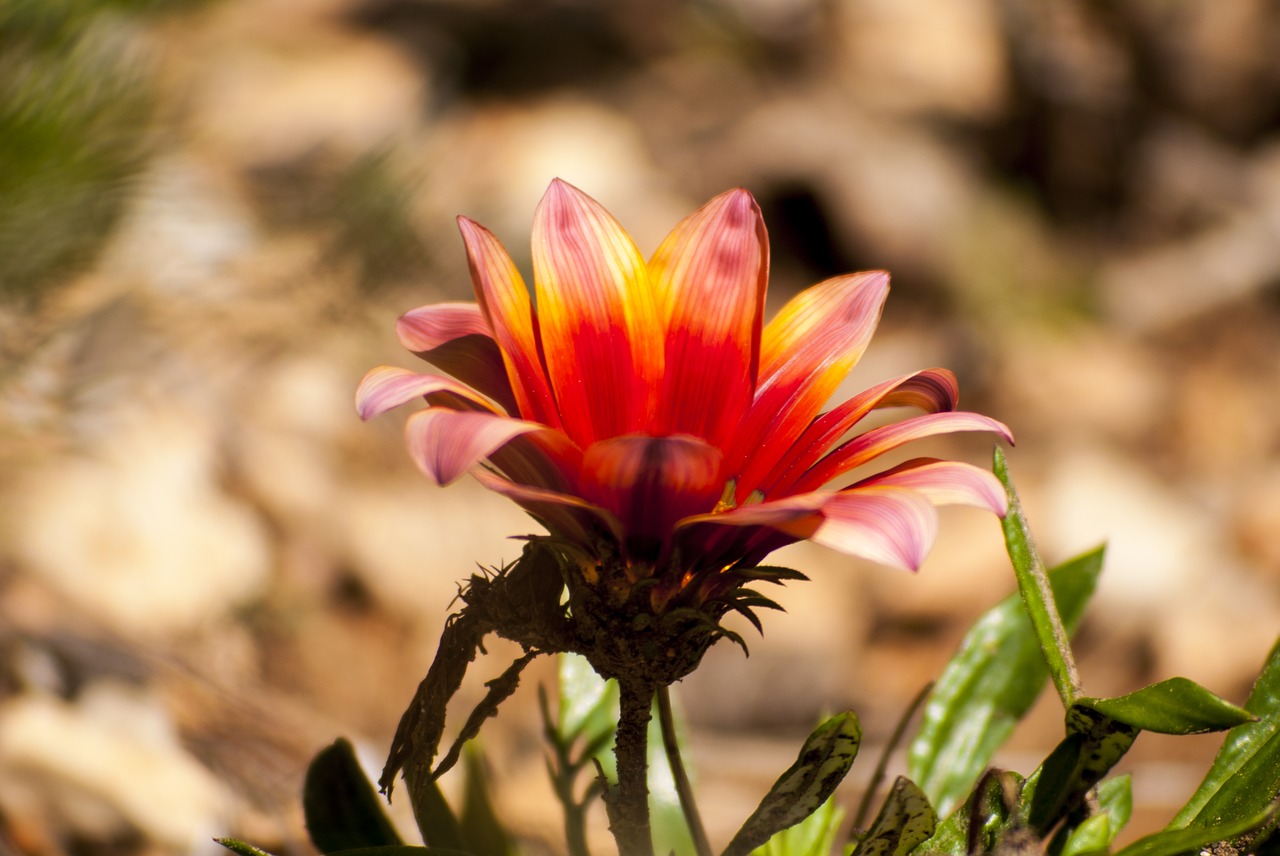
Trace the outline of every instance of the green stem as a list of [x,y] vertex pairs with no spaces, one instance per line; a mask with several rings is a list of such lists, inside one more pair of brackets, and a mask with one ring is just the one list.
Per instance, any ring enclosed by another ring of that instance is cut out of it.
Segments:
[[680,804],[697,856],[712,856],[710,845],[698,810],[695,802],[691,784],[681,758],[678,739],[675,730],[674,719],[668,686],[664,685],[658,688],[657,695],[659,718],[664,748],[675,786]]
[[879,760],[867,785],[850,829],[851,841],[853,835],[860,830],[864,830],[872,799],[885,777],[890,757],[904,737],[906,728],[927,697],[934,685],[934,681],[928,681],[912,700],[898,721],[893,732],[881,753]]
[[586,833],[586,803],[592,792],[589,787],[587,796],[581,803],[574,798],[574,784],[583,765],[574,763],[570,753],[571,746],[562,739],[551,716],[547,694],[544,687],[539,687],[539,702],[544,725],[544,736],[551,747],[554,758],[547,763],[554,790],[563,810],[566,845],[569,856],[590,856]]
[[620,710],[615,746],[615,754],[618,782],[608,790],[606,801],[611,829],[619,849],[619,856],[653,856],[654,852],[650,825],[647,778],[647,742],[654,690],[648,682],[619,677]]
[[1007,547],[1016,575],[1019,591],[1047,661],[1052,679],[1064,706],[1069,708],[1082,693],[1081,681],[1069,643],[1067,634],[1055,602],[1043,562],[1036,548],[1018,496],[1010,478],[1003,449],[997,444],[994,455],[994,471],[1007,490],[1009,502],[1008,511],[1002,522]]

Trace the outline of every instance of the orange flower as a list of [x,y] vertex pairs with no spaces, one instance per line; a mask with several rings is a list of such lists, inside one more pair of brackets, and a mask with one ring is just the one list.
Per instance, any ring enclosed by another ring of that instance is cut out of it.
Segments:
[[[936,504],[963,503],[1005,514],[1005,492],[990,473],[965,463],[920,458],[833,490],[828,484],[911,440],[952,432],[985,430],[1011,440],[1007,427],[982,415],[956,411],[958,386],[951,371],[933,368],[884,382],[823,413],[822,408],[869,344],[888,292],[888,273],[867,272],[835,277],[800,293],[765,326],[763,312],[768,272],[768,240],[758,205],[742,188],[719,195],[676,226],[646,263],[625,230],[598,203],[567,183],[554,180],[538,207],[533,223],[533,300],[510,257],[489,230],[460,217],[477,303],[445,303],[411,310],[396,325],[403,345],[453,377],[382,367],[370,371],[357,390],[357,411],[366,419],[421,396],[430,404],[407,421],[407,446],[420,469],[443,485],[470,471],[483,485],[517,502],[588,564],[618,562],[631,582],[657,576],[654,603],[659,610],[681,591],[695,589],[697,602],[742,581],[729,571],[752,566],[774,549],[803,538],[881,563],[916,569],[937,534]],[[920,408],[924,414],[845,438],[869,412],[898,405]]]

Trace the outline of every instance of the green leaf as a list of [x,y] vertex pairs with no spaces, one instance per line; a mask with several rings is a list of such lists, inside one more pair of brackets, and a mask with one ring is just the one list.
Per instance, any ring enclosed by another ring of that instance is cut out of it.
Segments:
[[1225,823],[1206,826],[1196,826],[1178,829],[1168,829],[1145,837],[1117,852],[1114,856],[1182,856],[1189,853],[1198,853],[1208,845],[1240,838],[1276,820],[1280,805],[1272,803],[1261,812]]
[[828,798],[819,809],[800,822],[775,834],[769,841],[752,852],[752,856],[828,856],[832,851],[844,812],[837,807],[833,798]]
[[860,839],[852,852],[855,856],[907,856],[913,849],[933,835],[937,826],[937,816],[927,797],[917,785],[908,778],[899,776],[896,780],[879,813],[869,829]]
[[1067,735],[1028,779],[1023,791],[1022,802],[1029,823],[1040,835],[1046,835],[1061,820],[1076,810],[1086,795],[1126,753],[1136,739],[1139,729],[1111,718],[1085,705],[1075,704],[1067,711]]
[[1040,834],[1045,835],[1063,819],[1068,819],[1068,827],[1086,822],[1080,815],[1082,801],[1087,793],[1126,753],[1142,730],[1176,734],[1187,734],[1228,728],[1251,719],[1248,713],[1227,703],[1192,682],[1182,678],[1174,678],[1121,697],[1106,699],[1080,698],[1067,711],[1067,735],[1028,781],[1023,797],[1029,824]]
[[1108,815],[1113,837],[1119,833],[1128,823],[1132,813],[1132,775],[1125,774],[1105,780],[1098,785],[1097,794],[1099,810]]
[[[653,840],[656,853],[690,854],[694,852],[691,834],[680,801],[669,759],[664,748],[659,712],[656,701],[648,727],[648,770],[649,800]],[[688,755],[683,733],[683,725],[678,708],[673,702],[673,715],[678,751],[684,760]]]
[[1114,838],[1109,817],[1105,814],[1099,814],[1090,817],[1070,832],[1059,856],[1097,856],[1107,853],[1110,841]]
[[1132,810],[1131,776],[1117,776],[1102,783],[1097,787],[1097,798],[1100,811],[1086,819],[1073,829],[1066,829],[1065,840],[1059,850],[1060,856],[1090,856],[1107,853],[1114,838],[1128,821]]
[[1030,528],[1011,480],[1002,448],[997,445],[994,454],[994,471],[1008,493],[1009,501],[1008,512],[1002,521],[1007,550],[1015,571],[1020,594],[1032,624],[1056,688],[1064,706],[1069,706],[1080,693],[1080,681],[1063,623],[1055,604],[1044,566],[1032,539]]
[[1258,721],[1240,726],[1229,734],[1201,784],[1185,806],[1171,822],[1170,829],[1192,826],[1203,827],[1237,820],[1257,814],[1280,795],[1280,641],[1273,648],[1245,706],[1245,710],[1258,717]]
[[558,659],[559,711],[557,731],[567,743],[580,737],[593,744],[600,735],[611,734],[616,727],[618,704],[618,690],[616,682],[602,680],[583,656],[575,654],[561,654]]
[[241,856],[271,856],[273,855],[238,839],[230,838],[215,838],[214,841],[229,850]]
[[[940,813],[945,815],[969,793],[995,753],[1036,700],[1049,676],[1034,630],[1017,594],[997,605],[976,622],[935,685],[927,703],[919,732],[908,751],[908,775],[917,782]],[[1075,627],[1094,589],[1101,569],[1104,551],[1099,548],[1049,571],[1050,584],[1068,632]]]
[[1256,720],[1249,712],[1225,701],[1187,678],[1175,677],[1123,696],[1103,699],[1081,698],[1077,703],[1138,729],[1159,733],[1180,735],[1204,733],[1229,729]]
[[313,843],[321,853],[364,847],[402,844],[401,840],[382,808],[371,784],[360,766],[350,742],[340,737],[330,746],[318,753],[308,767],[303,787],[303,808],[307,829]]
[[480,751],[470,743],[464,754],[465,785],[463,807],[459,823],[468,851],[478,856],[511,856],[513,850],[510,837],[497,816],[490,798],[487,780]]
[[416,823],[425,843],[435,849],[463,851],[466,845],[459,823],[435,780],[428,777],[425,781],[418,783],[414,789],[413,811]]
[[970,852],[995,852],[998,843],[1026,829],[1019,808],[1019,797],[1025,782],[1017,773],[991,769],[982,777],[964,802],[939,823],[933,836],[912,851],[912,856],[954,856]]
[[848,711],[831,718],[819,726],[806,740],[795,763],[782,774],[724,851],[723,856],[743,856],[768,840],[779,831],[798,823],[818,809],[830,796],[851,767],[861,742],[861,728],[856,714]]

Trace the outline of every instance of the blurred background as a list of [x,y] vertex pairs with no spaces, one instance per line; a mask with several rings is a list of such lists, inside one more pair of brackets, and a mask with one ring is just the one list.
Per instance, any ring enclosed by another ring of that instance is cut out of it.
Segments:
[[[518,555],[513,536],[536,529],[514,507],[467,482],[441,492],[418,476],[401,445],[402,413],[359,424],[351,403],[357,379],[375,363],[415,364],[394,340],[394,317],[416,305],[472,295],[453,216],[462,212],[492,228],[527,272],[531,212],[551,177],[569,179],[614,212],[647,254],[677,220],[722,189],[745,185],[761,201],[774,248],[771,306],[827,275],[883,266],[895,279],[881,330],[848,389],[938,364],[960,375],[963,405],[1006,421],[1019,438],[1009,460],[1046,558],[1053,563],[1108,541],[1104,581],[1077,637],[1086,689],[1106,696],[1182,673],[1241,703],[1280,626],[1280,6],[1262,0],[1041,3],[1021,0],[0,0],[0,853],[51,854],[215,853],[211,835],[238,835],[277,852],[306,853],[297,797],[306,760],[340,733],[352,737],[373,768],[431,657],[459,578]],[[947,511],[934,557],[914,576],[798,546],[777,557],[813,579],[788,588],[749,657],[724,644],[679,688],[713,840],[725,842],[824,711],[856,707],[869,742],[842,795],[850,802],[909,699],[938,671],[973,618],[1013,589],[996,522],[978,511]],[[556,852],[557,821],[543,769],[535,686],[553,679],[546,661],[483,733],[498,802],[536,852]],[[1129,756],[1138,811],[1122,842],[1164,824],[1195,786],[1219,739],[1142,737]],[[1060,708],[1045,699],[998,762],[1027,773],[1061,735]],[[506,663],[494,644],[458,700],[460,715]],[[964,436],[920,450],[986,463],[990,439]]]

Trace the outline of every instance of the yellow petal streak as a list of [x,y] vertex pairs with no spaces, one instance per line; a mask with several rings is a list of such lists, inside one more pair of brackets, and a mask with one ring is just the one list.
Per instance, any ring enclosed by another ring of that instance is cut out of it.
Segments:
[[740,189],[721,194],[679,224],[660,246],[648,264],[666,327],[666,370],[660,397],[657,432],[693,434],[720,445],[739,424],[754,392],[763,307],[768,275],[768,242],[758,207],[749,193]]
[[538,318],[548,374],[567,434],[584,447],[599,439],[648,429],[654,414],[654,400],[664,361],[661,323],[643,259],[627,233],[598,203],[559,179],[551,185],[535,213],[532,250]]

